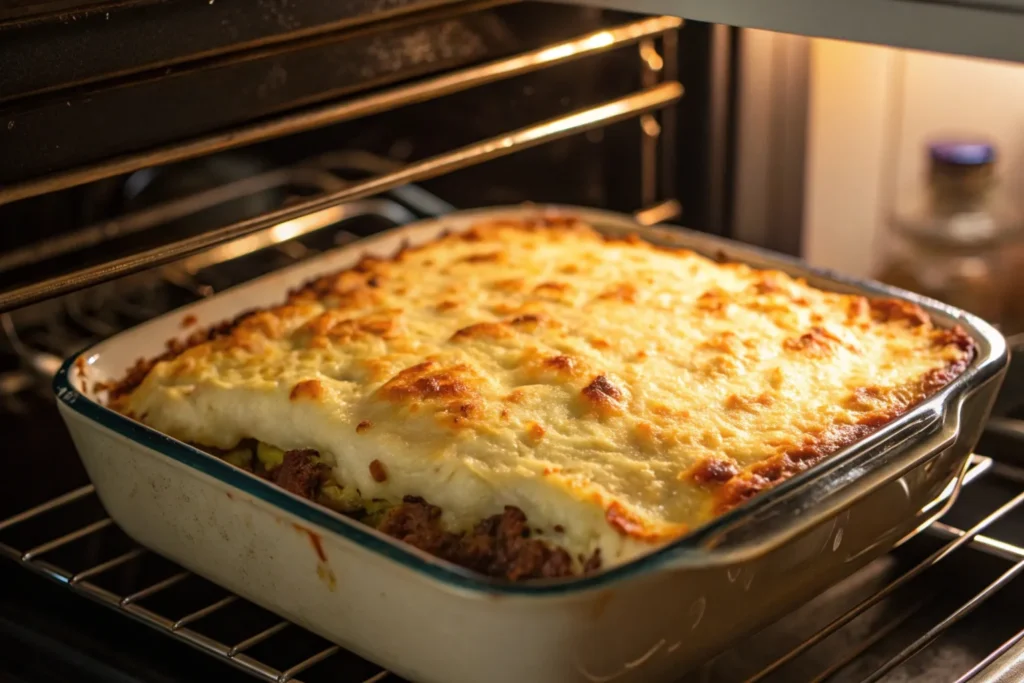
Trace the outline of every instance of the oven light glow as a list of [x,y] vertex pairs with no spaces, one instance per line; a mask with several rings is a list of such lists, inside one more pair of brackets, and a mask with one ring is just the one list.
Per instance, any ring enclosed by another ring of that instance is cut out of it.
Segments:
[[557,45],[538,53],[537,58],[537,62],[547,62],[560,60],[573,55],[579,52],[584,52],[609,46],[615,42],[615,38],[611,32],[607,31],[603,31],[590,36],[585,40],[577,43]]

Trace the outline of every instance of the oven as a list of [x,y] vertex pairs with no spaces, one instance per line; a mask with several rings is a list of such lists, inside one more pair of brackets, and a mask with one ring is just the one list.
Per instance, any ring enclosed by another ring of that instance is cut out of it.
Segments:
[[[0,433],[4,438],[0,493],[0,674],[18,681],[399,681],[399,677],[177,566],[129,540],[104,513],[57,414],[49,384],[61,360],[96,340],[237,284],[379,231],[466,208],[533,201],[599,207],[632,214],[643,224],[674,223],[799,254],[801,184],[776,177],[778,167],[800,175],[800,145],[753,145],[760,133],[805,124],[794,112],[806,93],[791,84],[768,94],[749,52],[758,39],[728,26],[661,16],[538,2],[422,0],[103,1],[22,0],[0,4],[0,350]],[[1021,655],[1024,552],[1024,464],[1019,453],[1024,431],[1015,391],[1024,384],[1013,369],[953,510],[873,564],[692,672],[679,671],[680,681],[1009,681]],[[807,62],[791,50],[783,56],[799,74]]]

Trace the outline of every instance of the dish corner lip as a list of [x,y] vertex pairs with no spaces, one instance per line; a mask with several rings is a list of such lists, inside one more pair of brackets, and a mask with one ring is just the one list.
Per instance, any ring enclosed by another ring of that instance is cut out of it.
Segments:
[[51,388],[58,402],[73,406],[78,400],[73,396],[67,394],[81,395],[80,391],[71,385],[70,371],[73,366],[90,351],[103,342],[99,341],[91,344],[65,358],[51,381]]

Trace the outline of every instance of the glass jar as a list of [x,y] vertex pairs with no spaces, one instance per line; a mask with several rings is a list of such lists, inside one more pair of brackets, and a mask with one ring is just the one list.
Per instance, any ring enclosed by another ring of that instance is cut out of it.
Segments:
[[1014,309],[1014,290],[1024,293],[1015,286],[1006,256],[1020,237],[1016,213],[999,203],[993,195],[997,182],[995,171],[996,151],[991,144],[971,142],[940,142],[928,146],[929,164],[926,186],[921,196],[898,206],[892,215],[882,246],[876,278],[886,283],[923,294],[971,312],[1010,331],[1016,331],[1024,320]]

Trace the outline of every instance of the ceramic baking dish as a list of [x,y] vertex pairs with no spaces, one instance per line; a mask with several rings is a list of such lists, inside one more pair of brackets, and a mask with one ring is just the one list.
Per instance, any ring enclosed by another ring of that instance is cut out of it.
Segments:
[[[428,683],[565,683],[603,681],[668,681],[880,555],[939,514],[948,506],[998,389],[1008,361],[1005,341],[993,328],[971,315],[908,293],[815,270],[792,259],[703,234],[677,229],[646,228],[621,215],[575,208],[519,207],[466,212],[394,230],[267,276],[121,333],[68,360],[54,382],[60,409],[99,496],[111,517],[135,540],[203,576],[407,678]],[[535,215],[537,211],[571,213],[610,235],[637,232],[646,239],[806,277],[812,286],[913,300],[943,326],[960,324],[977,342],[977,356],[965,372],[941,391],[874,434],[668,546],[636,560],[587,577],[548,583],[500,583],[444,563],[107,409],[94,392],[96,382],[120,377],[137,358],[158,355],[168,339],[188,335],[181,322],[188,316],[203,325],[230,319],[245,310],[269,305],[312,277],[353,266],[365,252],[388,257],[405,242],[418,244],[482,220]]]

